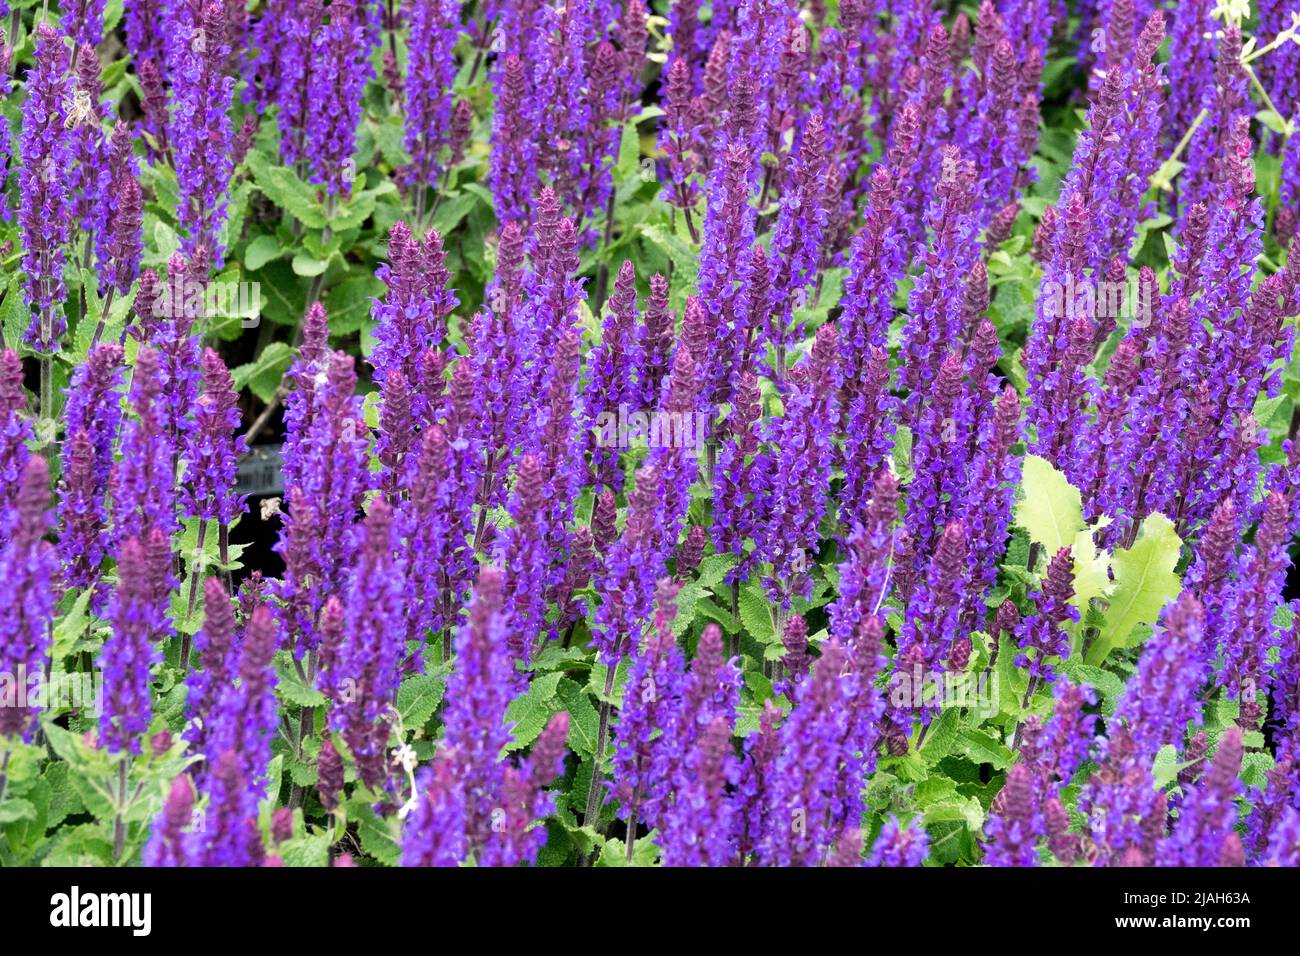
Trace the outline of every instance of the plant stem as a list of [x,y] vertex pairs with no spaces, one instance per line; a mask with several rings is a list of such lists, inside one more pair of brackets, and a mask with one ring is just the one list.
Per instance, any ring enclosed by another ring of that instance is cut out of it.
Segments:
[[52,354],[42,354],[40,361],[40,388],[39,411],[41,417],[53,419]]
[[584,826],[595,826],[598,812],[602,801],[601,786],[603,775],[601,771],[601,763],[606,745],[611,707],[610,703],[617,666],[607,666],[607,670],[600,710],[597,740],[593,761],[592,774],[584,816]]
[[232,577],[229,568],[229,528],[224,521],[218,521],[218,554],[221,565],[226,589],[228,593],[232,590]]
[[740,641],[738,607],[739,580],[737,576],[732,582],[731,603],[731,610],[732,620],[736,628],[729,636],[729,657],[733,658],[739,655],[740,649]]
[[271,400],[250,427],[244,436],[245,446],[251,448],[254,441],[268,424],[275,411],[279,408],[285,393],[283,386],[273,394]]
[[625,853],[625,860],[628,865],[632,863],[634,852],[635,836],[637,824],[637,813],[634,808],[628,816]]
[[[594,302],[591,313],[598,317],[607,293],[609,277],[609,263],[607,259],[600,263],[597,274]],[[615,218],[615,210],[616,190],[611,190],[605,212],[606,216],[605,226],[602,243],[602,251],[607,251],[611,241]]]
[[[300,714],[300,718],[295,749],[295,756],[301,761],[303,744],[309,734],[313,724],[314,708],[308,707],[303,707]],[[292,786],[288,805],[291,809],[301,806],[304,795],[304,788],[295,782]]]
[[115,862],[120,862],[125,846],[126,829],[123,814],[125,808],[128,771],[128,755],[124,753],[119,764],[118,785],[118,797],[114,825],[114,847],[113,858]]
[[1280,33],[1268,44],[1254,51],[1240,60],[1241,64],[1245,66],[1275,49],[1290,41],[1295,31],[1294,22],[1292,27],[1288,28]]
[[[188,591],[186,619],[187,623],[193,617],[197,601],[198,584],[202,577],[203,555],[208,522],[206,519],[200,519],[194,560],[190,570],[190,577]],[[183,671],[188,671],[188,654],[190,637],[187,633],[182,639],[182,657],[181,664]]]
[[99,320],[97,322],[90,346],[89,351],[93,351],[98,345],[101,339],[102,334],[105,330],[109,312],[115,296],[116,290],[116,285],[110,285],[104,301]]
[[1027,563],[1026,570],[1032,573],[1037,562],[1040,550],[1040,546],[1039,542],[1031,542],[1027,554]]

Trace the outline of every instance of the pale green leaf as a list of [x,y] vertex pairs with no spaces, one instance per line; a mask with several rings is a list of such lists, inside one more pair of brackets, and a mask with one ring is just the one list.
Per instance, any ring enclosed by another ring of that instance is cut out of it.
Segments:
[[1145,518],[1132,548],[1117,551],[1113,563],[1115,586],[1105,612],[1101,629],[1087,656],[1087,664],[1102,664],[1113,648],[1127,646],[1131,635],[1141,625],[1154,625],[1164,607],[1178,595],[1181,583],[1174,572],[1183,543],[1176,533],[1172,522],[1162,514],[1154,513]]
[[1015,509],[1015,523],[1028,533],[1031,541],[1041,545],[1049,558],[1063,548],[1073,544],[1077,535],[1084,527],[1080,492],[1070,484],[1063,474],[1042,457],[1030,454],[1024,459],[1022,486],[1023,494]]

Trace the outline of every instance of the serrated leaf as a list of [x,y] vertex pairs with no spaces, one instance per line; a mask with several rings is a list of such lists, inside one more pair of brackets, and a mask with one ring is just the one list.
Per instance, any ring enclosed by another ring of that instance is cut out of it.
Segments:
[[558,684],[557,696],[570,716],[568,739],[568,746],[579,754],[586,756],[594,754],[596,750],[599,725],[599,715],[590,698],[583,687],[573,681],[565,679]]
[[1113,712],[1114,704],[1122,694],[1125,684],[1119,676],[1102,668],[1086,664],[1077,658],[1062,663],[1061,672],[1074,683],[1092,687],[1100,695],[1103,715]]
[[989,764],[996,770],[1006,770],[1015,760],[1015,754],[1004,744],[982,730],[971,728],[963,728],[958,735],[955,742],[954,751],[961,754],[977,764]]
[[278,852],[285,867],[322,867],[328,865],[330,840],[327,833],[297,837],[286,841],[279,846]]
[[401,715],[404,727],[409,730],[423,726],[433,714],[441,702],[445,688],[444,678],[423,674],[415,674],[402,681],[397,696],[397,709]]
[[948,755],[956,743],[961,723],[961,715],[958,709],[953,708],[945,710],[930,724],[926,737],[920,748],[920,753],[931,766]]
[[506,723],[512,725],[513,740],[506,748],[507,752],[523,748],[531,744],[543,730],[553,714],[562,707],[556,696],[556,691],[563,676],[562,672],[554,671],[540,675],[532,680],[527,692],[514,699],[507,708]]
[[255,185],[272,203],[288,212],[308,228],[321,229],[327,224],[325,210],[318,200],[315,189],[302,181],[291,168],[273,165],[261,152],[251,152],[247,159],[248,168],[253,174]]
[[924,825],[946,822],[964,823],[975,834],[983,828],[985,815],[983,807],[976,798],[957,796],[950,800],[928,807],[924,812],[923,819]]
[[1049,559],[1061,549],[1071,545],[1080,531],[1084,529],[1080,492],[1070,484],[1063,474],[1042,457],[1030,454],[1024,460],[1022,480],[1022,495],[1015,508],[1015,523],[1029,534],[1030,540],[1040,545]]
[[600,867],[637,867],[652,866],[659,859],[660,849],[655,843],[653,838],[657,835],[657,831],[652,831],[644,837],[634,839],[631,860],[627,859],[627,846],[624,840],[619,838],[612,838],[602,847],[600,856],[594,865]]
[[769,601],[763,591],[751,584],[747,584],[741,589],[738,608],[740,618],[746,630],[754,639],[763,644],[779,643]]
[[1108,552],[1097,548],[1095,541],[1095,532],[1109,523],[1107,519],[1097,523],[1094,528],[1082,529],[1075,536],[1071,545],[1071,552],[1074,563],[1074,594],[1070,600],[1071,604],[1082,611],[1086,609],[1093,598],[1103,597],[1113,589],[1113,583],[1109,577],[1110,557]]
[[391,866],[396,864],[400,858],[401,852],[397,839],[398,824],[395,817],[387,818],[378,816],[367,802],[360,800],[352,800],[347,804],[349,820],[355,821],[357,831],[363,850],[381,863]]
[[1087,664],[1100,665],[1114,648],[1129,646],[1130,639],[1139,625],[1155,625],[1162,609],[1179,594],[1181,583],[1174,571],[1181,551],[1182,541],[1175,532],[1173,523],[1162,514],[1154,513],[1144,519],[1133,547],[1116,551],[1113,563],[1115,585],[1098,635],[1086,656]]
[[328,699],[321,691],[306,686],[299,677],[295,668],[285,660],[278,660],[275,667],[277,677],[276,692],[281,698],[300,707],[312,707],[324,705]]

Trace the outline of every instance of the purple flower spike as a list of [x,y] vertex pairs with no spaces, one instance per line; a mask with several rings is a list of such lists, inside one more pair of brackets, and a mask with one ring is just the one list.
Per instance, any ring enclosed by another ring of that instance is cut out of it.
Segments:
[[160,646],[170,630],[167,614],[170,591],[175,586],[170,574],[171,555],[167,539],[159,528],[153,527],[144,538],[132,537],[126,540],[117,554],[119,583],[107,615],[113,629],[105,642],[100,657],[106,691],[103,714],[100,719],[101,738],[111,753],[141,753],[141,734],[152,718],[151,669],[162,657]]
[[[49,653],[49,634],[59,589],[59,561],[54,546],[43,540],[50,527],[50,475],[44,459],[37,455],[28,460],[19,481],[13,504],[14,515],[5,515],[5,523],[12,528],[8,542],[0,551],[0,668],[12,682],[7,693],[12,694],[14,687],[25,688],[44,675]],[[0,707],[0,735],[18,734],[29,743],[36,726],[38,707],[19,705],[7,698]]]

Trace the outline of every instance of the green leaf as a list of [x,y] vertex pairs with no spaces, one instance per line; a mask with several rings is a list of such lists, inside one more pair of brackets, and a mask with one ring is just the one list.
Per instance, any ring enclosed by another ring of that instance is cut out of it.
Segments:
[[325,297],[324,305],[328,314],[331,335],[345,336],[359,331],[369,320],[373,298],[383,294],[384,284],[371,274],[350,276],[332,287]]
[[1069,603],[1083,611],[1087,609],[1091,600],[1107,595],[1114,587],[1109,575],[1110,553],[1097,548],[1094,538],[1095,533],[1109,521],[1098,522],[1097,528],[1080,530],[1075,536],[1071,546],[1071,551],[1074,562],[1074,594]]
[[985,815],[983,807],[975,797],[955,796],[949,800],[927,808],[924,813],[923,822],[926,826],[937,823],[948,822],[964,823],[973,832],[978,832],[982,829]]
[[638,867],[653,866],[658,859],[660,850],[653,840],[658,831],[653,831],[646,836],[634,840],[631,861],[627,861],[625,840],[618,838],[612,838],[602,847],[600,856],[594,865],[600,867]]
[[480,202],[480,198],[474,192],[462,192],[452,197],[445,199],[438,207],[432,219],[432,228],[444,237],[451,233]]
[[614,176],[615,182],[620,183],[632,181],[640,174],[640,141],[635,122],[629,121],[624,126],[621,133],[618,161]]
[[355,821],[357,831],[363,850],[378,861],[389,866],[395,865],[401,857],[401,851],[397,840],[400,825],[395,817],[381,817],[376,815],[369,802],[363,799],[353,799],[347,803],[348,820]]
[[568,740],[569,747],[579,754],[586,756],[594,754],[597,746],[599,715],[590,698],[582,686],[571,680],[565,679],[558,684],[558,697],[570,717]]
[[1113,712],[1114,705],[1124,690],[1124,682],[1118,675],[1102,668],[1086,664],[1077,658],[1064,662],[1061,668],[1062,673],[1075,683],[1090,686],[1097,692],[1101,699],[1102,713],[1108,715]]
[[279,258],[284,251],[279,242],[274,236],[264,234],[257,237],[245,248],[244,259],[245,266],[252,272],[260,269],[269,262]]
[[328,261],[316,258],[305,252],[301,252],[294,255],[291,263],[291,267],[295,275],[308,278],[318,276],[324,273],[328,265]]
[[1103,619],[1102,627],[1086,658],[1088,664],[1098,665],[1104,662],[1112,649],[1129,646],[1130,637],[1140,625],[1154,625],[1164,607],[1178,595],[1181,585],[1174,569],[1178,561],[1182,544],[1171,521],[1162,514],[1154,513],[1145,518],[1132,548],[1118,550],[1113,561],[1115,586]]
[[1289,135],[1288,125],[1286,120],[1273,110],[1258,110],[1255,115],[1255,119],[1274,133],[1283,137]]
[[901,424],[895,431],[893,451],[892,455],[895,472],[898,476],[900,481],[905,484],[910,481],[913,475],[911,460],[912,456],[913,435],[910,427]]
[[303,683],[296,670],[289,661],[288,656],[284,655],[276,664],[275,670],[277,677],[276,692],[283,700],[301,707],[313,707],[325,704],[328,699],[322,692]]
[[1178,762],[1176,748],[1169,743],[1160,748],[1152,765],[1152,773],[1156,789],[1165,790],[1175,781],[1180,770],[1187,765]]
[[1015,523],[1026,530],[1031,540],[1043,548],[1049,558],[1063,548],[1073,544],[1078,533],[1084,529],[1080,492],[1070,484],[1063,474],[1042,457],[1030,454],[1024,460],[1022,484],[1023,493],[1015,508]]
[[955,743],[954,750],[966,757],[976,764],[990,764],[995,771],[1007,769],[1015,760],[1015,754],[1004,744],[982,730],[971,728],[963,728],[957,736]]
[[6,824],[28,819],[35,819],[37,811],[35,806],[26,799],[16,798],[9,798],[0,804],[0,824]]
[[553,671],[541,675],[533,679],[527,692],[511,701],[506,713],[506,722],[513,725],[513,739],[506,748],[507,752],[524,748],[531,744],[543,730],[553,714],[562,707],[556,698],[557,689],[563,676],[563,672]]
[[291,168],[272,165],[265,155],[259,152],[253,152],[248,156],[247,163],[258,189],[273,203],[282,208],[308,228],[319,229],[328,225],[324,209],[318,200],[315,189],[300,179]]
[[[674,269],[674,280],[671,292],[677,295],[681,295],[678,290],[693,287],[698,273],[697,250],[687,241],[669,231],[665,226],[657,224],[649,224],[642,227],[642,236],[657,248],[672,261]],[[673,306],[676,308],[676,298]]]
[[285,867],[323,867],[328,865],[330,840],[327,833],[297,837],[286,841],[278,847],[278,852]]
[[89,625],[88,606],[93,593],[93,588],[88,588],[79,594],[73,604],[54,627],[53,658],[57,660],[66,657],[75,651],[79,642],[85,637]]
[[921,755],[932,765],[947,756],[952,750],[957,741],[961,722],[960,709],[952,708],[941,712],[938,718],[931,723],[926,738],[920,748]]
[[397,708],[400,714],[405,728],[409,730],[423,726],[433,714],[441,702],[445,688],[445,678],[424,674],[415,674],[402,681],[397,696]]
[[739,605],[740,618],[749,634],[756,640],[763,644],[771,644],[779,642],[768,599],[761,589],[751,584],[746,584],[740,592]]
[[17,351],[22,343],[22,338],[31,322],[31,311],[25,302],[21,279],[16,272],[11,278],[2,304],[0,304],[0,324],[3,328],[4,343],[7,348]]
[[269,263],[262,269],[246,277],[250,280],[258,283],[261,291],[261,313],[263,318],[280,325],[295,326],[300,322],[305,312],[304,303],[307,292],[307,281],[296,275],[287,261],[276,260]]
[[294,360],[294,352],[287,343],[274,341],[267,344],[254,362],[239,366],[231,371],[234,387],[239,390],[247,386],[264,402],[269,402],[279,387],[284,372]]

